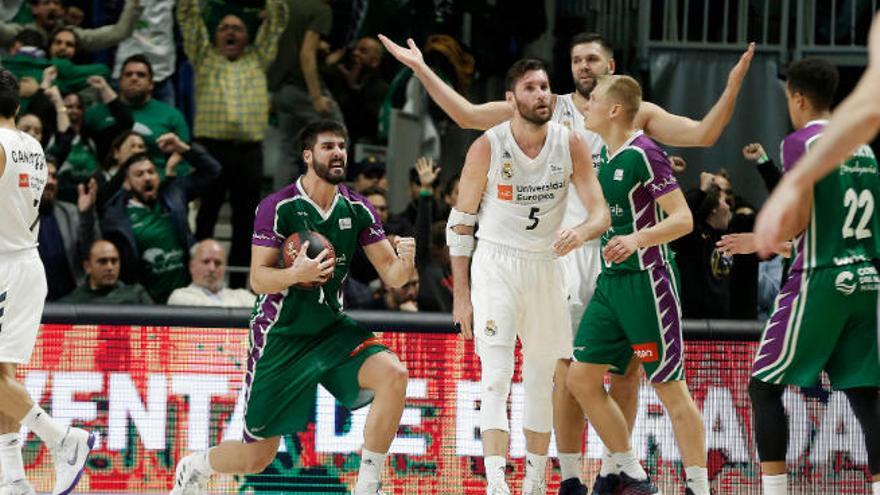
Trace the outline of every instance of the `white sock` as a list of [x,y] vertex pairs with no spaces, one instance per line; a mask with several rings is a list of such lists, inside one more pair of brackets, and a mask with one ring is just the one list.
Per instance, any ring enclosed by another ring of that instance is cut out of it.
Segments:
[[545,479],[546,470],[547,456],[526,452],[525,477],[526,479],[543,480]]
[[64,438],[67,429],[61,425],[56,421],[38,405],[35,404],[20,422],[24,426],[34,432],[50,449],[58,446]]
[[206,451],[198,453],[193,459],[193,468],[196,470],[204,473],[213,474],[215,473],[215,471],[210,464],[209,453],[211,449],[206,450]]
[[611,453],[607,448],[604,448],[600,468],[600,476],[606,477],[610,475],[616,475],[620,473],[620,470],[615,463]]
[[764,495],[787,495],[787,474],[782,474],[778,475],[762,475],[762,486]]
[[685,468],[686,480],[686,487],[690,488],[694,493],[696,495],[710,495],[708,476],[708,471],[706,467],[691,466]]
[[377,453],[370,451],[366,448],[362,448],[360,469],[358,474],[357,485],[358,491],[366,489],[372,493],[378,490],[382,472],[384,468],[385,460],[387,453]]
[[648,479],[648,476],[641,465],[633,450],[630,450],[626,452],[612,453],[611,455],[611,459],[619,471],[625,473],[632,478],[638,480]]
[[559,453],[558,455],[559,465],[560,463],[561,478],[563,481],[569,479],[576,478],[580,481],[582,481],[580,476],[582,471],[581,458],[581,453]]
[[506,458],[501,456],[486,456],[484,459],[484,465],[486,473],[486,477],[489,484],[495,484],[504,482],[506,466]]
[[2,482],[10,482],[26,478],[21,450],[21,437],[19,432],[0,435],[0,467],[2,467]]
[[880,495],[880,481],[878,481],[872,483],[872,495]]

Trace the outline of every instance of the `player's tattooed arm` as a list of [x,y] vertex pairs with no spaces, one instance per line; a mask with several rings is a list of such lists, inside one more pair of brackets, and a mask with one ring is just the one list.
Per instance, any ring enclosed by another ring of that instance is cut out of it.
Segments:
[[624,261],[638,249],[668,243],[690,233],[693,229],[693,218],[684,196],[680,189],[676,188],[659,197],[655,200],[668,216],[654,226],[625,235],[615,236],[607,243],[602,254],[609,263],[620,263]]
[[592,164],[592,159],[585,142],[578,134],[571,132],[569,136],[569,144],[573,166],[572,182],[581,201],[590,214],[588,220],[570,229],[564,229],[559,232],[553,246],[557,256],[563,256],[588,240],[596,238],[608,229],[610,225],[610,213]]
[[399,288],[406,284],[409,280],[415,267],[414,261],[415,253],[415,240],[410,237],[397,237],[393,248],[391,242],[387,239],[364,246],[364,252],[375,268],[381,279],[385,284],[393,288]]
[[[459,192],[455,208],[460,211],[469,214],[477,214],[481,199],[487,183],[491,148],[487,137],[483,135],[472,144],[467,154],[459,182]],[[470,256],[451,256],[451,260],[453,280],[453,321],[460,329],[463,336],[468,339],[473,338],[473,309],[471,301],[469,272],[470,274]],[[474,235],[474,227],[463,225],[446,226],[452,229],[457,235]]]
[[880,128],[880,99],[875,95],[880,84],[880,13],[874,19],[868,38],[869,66],[851,94],[837,106],[823,132],[822,136],[782,179],[761,209],[756,220],[755,229],[758,252],[763,256],[769,255],[780,242],[791,238],[792,232],[798,233],[796,222],[803,214],[799,206],[803,204],[804,195],[810,194],[815,183],[836,168],[858,146],[872,140]]
[[644,130],[652,138],[668,146],[691,147],[708,147],[714,145],[731,119],[742,84],[755,52],[755,44],[751,43],[738,62],[730,71],[727,86],[715,104],[701,120],[695,120],[668,112],[659,106],[649,102],[642,102],[635,120],[635,126]]
[[379,38],[389,53],[402,63],[411,69],[435,103],[461,128],[470,129],[485,130],[513,117],[514,112],[510,105],[503,101],[496,101],[479,104],[474,104],[458,93],[441,78],[425,63],[421,52],[412,39],[407,40],[408,48],[398,45],[385,36],[378,34]]
[[250,276],[251,289],[257,294],[266,294],[279,293],[297,283],[325,282],[332,275],[335,265],[335,260],[326,258],[329,253],[326,249],[314,258],[309,258],[306,253],[309,244],[307,240],[301,247],[291,266],[286,268],[279,268],[278,263],[281,249],[252,245]]

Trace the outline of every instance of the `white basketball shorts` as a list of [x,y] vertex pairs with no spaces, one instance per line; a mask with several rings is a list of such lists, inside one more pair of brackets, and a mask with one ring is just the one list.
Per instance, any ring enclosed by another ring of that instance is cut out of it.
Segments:
[[44,267],[36,249],[10,254],[5,253],[0,256],[0,362],[7,363],[26,364],[30,359],[38,333],[47,291],[47,285]]
[[576,335],[583,315],[595,290],[597,279],[601,271],[602,262],[601,247],[599,240],[593,240],[572,251],[561,259],[563,267],[567,293],[568,308],[571,320],[572,338]]
[[478,352],[482,346],[514,346],[517,336],[521,340],[524,357],[534,353],[555,359],[567,359],[571,357],[573,337],[570,332],[570,317],[566,302],[566,289],[560,260],[551,253],[537,253],[519,250],[480,240],[473,256],[471,267],[471,297],[474,313],[473,330]]

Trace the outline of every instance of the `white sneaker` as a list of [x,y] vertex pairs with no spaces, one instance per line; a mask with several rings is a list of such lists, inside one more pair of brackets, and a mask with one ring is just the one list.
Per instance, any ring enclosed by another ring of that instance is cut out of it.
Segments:
[[493,484],[493,483],[487,484],[486,495],[511,495],[510,487],[503,481],[502,482]]
[[522,495],[546,495],[546,480],[542,479],[535,479],[525,478],[523,481]]
[[195,468],[193,460],[199,455],[205,455],[204,451],[188,455],[179,461],[176,468],[174,485],[170,495],[204,495],[206,492],[206,486],[211,474]]
[[52,450],[56,473],[56,479],[54,488],[52,492],[53,495],[66,495],[72,492],[80,480],[85,467],[86,461],[95,442],[95,435],[81,428],[68,427],[66,434],[59,445]]
[[36,493],[30,484],[25,478],[14,481],[0,484],[0,495],[36,495]]

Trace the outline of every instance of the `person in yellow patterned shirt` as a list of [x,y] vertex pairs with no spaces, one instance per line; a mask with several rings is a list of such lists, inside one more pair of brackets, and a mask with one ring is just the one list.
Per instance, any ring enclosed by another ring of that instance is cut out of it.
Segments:
[[[212,238],[219,211],[229,189],[232,211],[232,239],[228,263],[234,266],[250,266],[250,240],[255,211],[260,199],[260,185],[262,177],[262,156],[261,145],[268,123],[269,105],[266,70],[276,57],[279,39],[288,21],[288,4],[282,0],[266,0],[266,16],[252,43],[245,22],[233,13],[221,17],[212,40],[201,15],[198,0],[179,0],[177,7],[177,16],[184,43],[184,50],[192,64],[195,75],[195,111],[194,136],[223,166],[217,183],[203,197],[196,223],[196,240]],[[231,287],[244,287],[244,276],[230,278]]]

